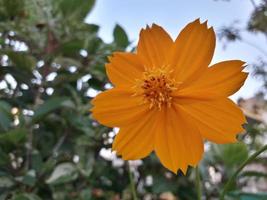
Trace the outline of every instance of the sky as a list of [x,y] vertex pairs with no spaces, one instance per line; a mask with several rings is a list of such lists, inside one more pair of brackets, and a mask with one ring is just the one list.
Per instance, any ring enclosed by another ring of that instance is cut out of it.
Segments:
[[[233,0],[229,1],[221,0],[139,0],[97,0],[96,4],[93,10],[88,16],[86,20],[89,23],[94,23],[100,25],[100,37],[107,42],[112,42],[113,38],[112,34],[114,26],[117,24],[121,25],[127,33],[130,40],[133,44],[137,43],[139,35],[139,31],[148,24],[149,25],[155,23],[161,26],[175,39],[178,34],[186,24],[198,18],[203,22],[208,20],[208,26],[213,26],[216,33],[223,26],[228,25],[237,20],[238,24],[241,28],[245,27],[253,8],[253,6],[250,0]],[[223,46],[223,43],[217,39],[215,54],[212,63],[214,63],[229,59],[241,59],[248,63],[253,63],[262,55],[258,50],[244,43],[238,42],[228,44],[226,50]],[[250,66],[245,70],[251,73],[249,77],[242,88],[232,98],[236,100],[237,98],[242,97],[247,98],[253,96],[260,88],[261,84],[259,80],[252,76],[252,70]],[[244,38],[248,41],[266,50],[266,40],[263,35],[257,34],[244,34]],[[254,0],[257,4],[260,1]]]

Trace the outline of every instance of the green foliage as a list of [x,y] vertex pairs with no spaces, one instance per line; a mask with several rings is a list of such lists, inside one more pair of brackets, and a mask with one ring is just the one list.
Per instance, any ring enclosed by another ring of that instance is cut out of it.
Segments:
[[52,185],[58,185],[74,181],[75,180],[78,178],[78,173],[77,169],[75,165],[71,163],[62,163],[58,165],[57,165],[54,170],[50,176],[46,181],[47,184]]
[[265,200],[267,198],[267,194],[261,193],[256,193],[258,194],[252,193],[248,193],[236,191],[234,192],[232,192],[228,195],[231,197],[236,200]]
[[59,0],[54,2],[55,5],[54,5],[58,10],[56,11],[60,11],[64,17],[65,18],[69,20],[73,20],[82,21],[90,11],[93,7],[95,3],[95,0]]
[[66,97],[54,97],[49,99],[42,104],[34,111],[34,115],[32,119],[35,123],[36,122],[40,120],[46,115],[50,112],[51,112],[61,107],[65,106],[74,107],[73,103],[71,101],[67,101],[70,100]]
[[11,107],[8,103],[4,101],[0,101],[0,130],[5,131],[7,131],[9,127],[10,127],[12,122]]
[[245,144],[241,142],[238,143],[221,145],[212,145],[211,147],[211,151],[210,151],[214,159],[215,159],[218,161],[222,161],[226,167],[230,169],[240,165],[243,162],[248,158],[248,152],[246,144]]
[[120,25],[116,25],[113,32],[114,41],[118,46],[122,48],[126,48],[129,44],[128,36],[127,35],[123,28]]
[[[102,147],[110,147],[110,143],[102,135],[113,130],[101,126],[92,120],[89,112],[91,96],[87,94],[89,90],[103,90],[107,81],[104,68],[107,56],[117,49],[123,50],[127,47],[124,30],[120,28],[112,44],[106,44],[98,36],[99,27],[94,24],[88,24],[83,21],[95,4],[95,0],[62,0],[58,1],[30,0],[9,1],[0,0],[0,74],[1,82],[7,86],[0,90],[1,101],[0,106],[0,199],[27,199],[31,200],[42,199],[90,199],[99,197],[109,199],[117,193],[122,193],[128,184],[128,178],[117,171],[121,169],[112,168],[112,163],[103,159],[99,154]],[[119,177],[122,181],[114,186],[106,183],[116,182]],[[123,41],[118,38],[122,33]]]
[[35,64],[34,58],[26,53],[22,52],[17,52],[9,50],[10,51],[1,51],[2,55],[7,55],[9,58],[12,66],[13,66],[19,70],[20,71],[26,71],[27,73],[31,73],[34,68],[36,63]]
[[5,133],[0,134],[0,143],[2,148],[8,152],[10,151],[18,145],[23,144],[21,143],[25,142],[27,135],[27,130],[24,128],[15,128],[17,129],[13,129]]
[[259,32],[261,33],[265,33],[267,37],[267,14],[266,16],[267,10],[267,2],[265,1],[263,1],[262,4],[260,4],[254,12],[253,12],[248,25],[248,29],[251,31]]

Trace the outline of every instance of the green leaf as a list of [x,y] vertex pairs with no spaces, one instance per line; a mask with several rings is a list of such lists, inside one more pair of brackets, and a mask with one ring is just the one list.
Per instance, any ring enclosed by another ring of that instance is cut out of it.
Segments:
[[36,178],[36,174],[35,170],[29,170],[23,178],[22,181],[23,184],[33,187],[35,184],[37,180]]
[[18,194],[11,200],[41,200],[41,198],[34,194],[26,193],[22,194]]
[[74,59],[66,57],[57,57],[54,61],[62,66],[62,68],[66,68],[70,66],[75,66],[79,68],[80,66],[81,68],[81,63],[78,61]]
[[0,148],[0,159],[1,157],[0,162],[0,166],[6,166],[6,165],[9,161],[10,160],[8,154],[1,149],[3,148]]
[[7,143],[5,142],[10,143],[15,144],[15,145],[25,140],[26,139],[27,131],[27,130],[22,128],[18,128],[2,134],[0,134],[0,143]]
[[60,47],[60,52],[64,55],[62,56],[75,57],[78,55],[79,55],[79,51],[84,47],[84,41],[82,40],[69,40],[71,41],[64,42]]
[[99,26],[95,24],[87,24],[86,22],[86,27],[88,32],[96,34],[99,30]]
[[33,78],[33,74],[28,72],[27,70],[21,70],[20,68],[7,66],[8,67],[1,66],[0,75],[1,76],[3,76],[7,74],[11,74],[15,79],[18,83],[26,83],[27,85],[31,84],[31,79]]
[[222,161],[223,161],[226,166],[226,167],[231,168],[235,166],[239,165],[245,160],[248,158],[248,151],[247,147],[244,143],[240,142],[232,144],[216,145],[212,145],[211,151],[216,158]]
[[261,192],[255,193],[247,193],[239,191],[233,191],[229,193],[229,196],[232,197],[237,200],[266,200],[267,198],[267,193],[259,193]]
[[127,35],[123,28],[119,25],[117,24],[114,29],[113,33],[114,41],[117,46],[121,48],[126,48],[129,44],[129,40]]
[[256,171],[244,171],[244,172],[239,175],[239,176],[244,177],[252,177],[250,176],[256,177],[260,177],[258,178],[263,177],[267,178],[267,173]]
[[16,177],[16,179],[15,177],[16,181],[20,182],[25,185],[32,187],[34,186],[37,180],[36,178],[36,174],[35,170],[29,170],[26,174],[25,176]]
[[0,176],[0,188],[8,188],[12,187],[15,183],[9,176]]
[[16,16],[22,14],[24,6],[24,1],[20,0],[11,0],[13,1],[7,0],[3,0],[4,10],[5,8],[6,14],[9,16],[7,17],[11,17],[11,18]]
[[88,42],[87,47],[88,48],[86,48],[89,54],[93,54],[92,55],[96,53],[101,45],[103,44],[103,42],[99,37],[98,39],[97,37],[92,39]]
[[91,189],[85,189],[81,191],[81,199],[86,200],[91,200],[92,198],[92,193]]
[[26,53],[22,52],[6,51],[1,51],[0,53],[5,54],[8,56],[12,63],[13,63],[14,67],[16,67],[21,70],[24,70],[31,73],[34,67],[35,67],[35,63],[36,63],[34,58]]
[[3,111],[9,113],[11,112],[11,108],[10,104],[4,101],[0,101],[0,107],[1,111]]
[[95,0],[59,0],[54,2],[56,2],[56,4],[55,4],[62,13],[65,18],[68,19],[76,20],[80,21],[84,20],[84,19],[91,10],[93,7],[95,3]]
[[177,189],[173,183],[171,182],[167,182],[164,177],[159,175],[155,175],[154,177],[153,175],[153,185],[151,187],[153,193],[158,194],[169,191],[175,191]]
[[33,120],[35,122],[39,120],[51,112],[63,106],[67,106],[67,104],[71,103],[69,102],[69,98],[65,97],[53,97],[46,101],[36,109],[34,113]]
[[42,169],[43,165],[43,162],[41,154],[40,155],[39,151],[35,150],[32,152],[31,161],[31,163],[32,169],[36,170],[38,172]]
[[76,180],[78,176],[78,172],[76,166],[72,163],[62,163],[56,166],[56,167],[50,176],[46,181],[47,184],[52,185],[57,185],[69,182]]
[[75,114],[77,113],[71,113],[73,114],[66,113],[66,118],[72,127],[73,127],[77,130],[79,130],[85,133],[86,135],[94,137],[93,136],[95,135],[95,131],[89,126],[90,122],[90,118],[88,117],[89,116],[85,117],[81,115]]
[[8,103],[4,101],[0,101],[0,130],[3,129],[1,130],[7,131],[9,127],[10,127],[12,122],[11,107]]
[[0,147],[1,147],[7,152],[11,151],[11,150],[19,144],[24,143],[26,139],[27,135],[27,130],[23,128],[16,128],[18,129],[14,129],[5,133],[0,134]]
[[12,121],[12,120],[9,114],[4,112],[1,112],[1,108],[0,110],[0,126],[1,130],[7,131],[10,126],[10,125]]

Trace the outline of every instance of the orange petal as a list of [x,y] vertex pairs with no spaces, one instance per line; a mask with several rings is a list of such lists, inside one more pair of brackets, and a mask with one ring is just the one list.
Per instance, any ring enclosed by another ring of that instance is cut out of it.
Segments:
[[126,125],[133,122],[137,120],[142,116],[149,110],[148,107],[142,104],[142,100],[137,97],[134,97],[132,92],[128,89],[121,89],[113,88],[113,89],[103,92],[96,96],[91,102],[94,106],[92,110],[92,116],[98,121],[102,124],[112,127],[120,127]]
[[173,42],[171,38],[165,30],[161,27],[155,24],[153,24],[151,28],[147,26],[147,28],[146,29],[142,29],[140,33],[140,37],[137,48],[137,54],[142,58],[143,62],[145,62],[147,68],[154,67],[160,67],[167,64],[166,62],[170,49],[173,44]]
[[153,145],[155,128],[156,119],[155,114],[156,110],[150,110],[150,112],[145,115],[133,124],[121,128],[118,134],[115,138],[112,148],[114,150],[115,150],[118,155],[121,155],[124,160],[134,160],[143,158],[149,154],[150,154],[153,149],[154,143]]
[[189,164],[195,167],[201,158],[203,153],[203,142],[200,134],[198,130],[190,121],[187,114],[178,109],[170,108],[172,109],[161,110],[162,113],[157,124],[155,135],[155,151],[160,160],[164,166],[175,173],[177,173],[178,168],[179,170],[180,168],[185,175]]
[[186,103],[183,101],[176,100],[175,106],[183,110],[189,114],[195,122],[199,129],[202,136],[206,139],[212,141],[216,143],[227,143],[236,141],[236,135],[243,132],[242,124],[247,123],[244,115],[240,108],[229,99],[225,98],[224,99],[205,101],[195,101],[188,99]]
[[185,87],[180,89],[176,94],[180,97],[189,97],[199,99],[214,99],[222,97],[227,97],[237,92],[244,83],[248,75],[247,73],[243,72],[242,73],[244,62],[237,60],[233,60],[229,61],[226,61],[218,63],[208,68],[205,73],[200,76],[196,81]]
[[178,36],[173,46],[172,53],[170,59],[170,65],[174,70],[174,75],[176,79],[181,82],[185,81],[190,83],[194,79],[206,69],[210,63],[212,59],[215,47],[216,40],[215,35],[213,28],[207,28],[207,22],[200,24],[199,19],[191,23],[186,26],[181,32]]
[[131,53],[127,53],[117,52],[118,53],[114,53],[112,57],[109,57],[109,59],[110,63],[106,64],[106,71],[109,78],[112,83],[116,86],[120,86],[131,85],[135,83],[135,79],[141,77],[144,70],[144,67],[139,58],[136,54]]

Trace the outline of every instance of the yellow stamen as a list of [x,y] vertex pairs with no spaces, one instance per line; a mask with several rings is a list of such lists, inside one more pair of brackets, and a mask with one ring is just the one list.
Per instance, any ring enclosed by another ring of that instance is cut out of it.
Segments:
[[136,80],[135,91],[136,91],[134,95],[142,95],[144,102],[149,104],[149,108],[157,107],[160,111],[163,106],[167,106],[170,107],[172,102],[172,94],[174,90],[176,90],[179,84],[173,79],[170,77],[171,73],[171,71],[170,71],[165,68],[159,68],[155,69],[151,69],[147,70],[143,73],[143,77],[140,79]]

